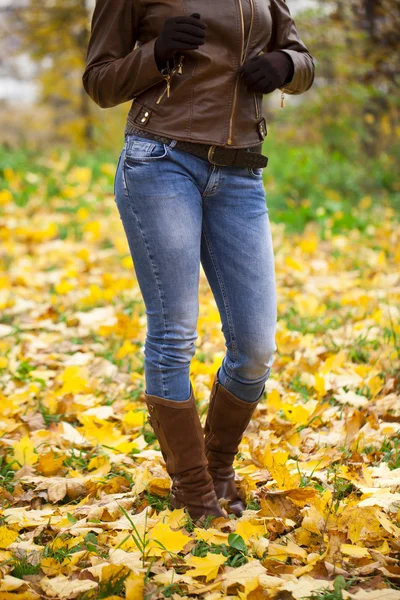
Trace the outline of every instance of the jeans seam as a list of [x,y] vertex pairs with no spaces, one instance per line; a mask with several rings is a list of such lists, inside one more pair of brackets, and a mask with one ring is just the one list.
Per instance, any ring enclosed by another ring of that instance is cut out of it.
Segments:
[[225,291],[225,287],[219,270],[217,266],[216,260],[212,250],[211,243],[207,233],[205,225],[203,221],[203,231],[206,244],[218,281],[222,296],[228,323],[230,333],[231,337],[232,347],[234,359],[237,360],[238,358],[233,322],[227,297]]
[[122,155],[123,150],[122,150],[119,157],[117,165],[117,167],[114,179],[113,192],[114,198],[116,195],[116,185],[118,172],[120,168],[121,163]]
[[[231,385],[233,377],[232,375],[234,369],[228,364],[229,358],[225,355],[224,362],[224,368],[226,371],[228,375],[229,379],[223,384],[226,389],[230,390]],[[235,358],[234,356],[235,360],[237,360],[236,356]]]
[[124,155],[121,167],[122,167],[121,170],[122,179],[125,195],[128,199],[129,197],[129,195],[127,187],[126,176],[125,167],[126,151],[126,147],[125,145],[123,152],[124,150]]
[[[206,188],[202,194],[202,198],[210,197],[211,196],[215,195],[220,185],[221,181],[221,169],[218,165],[213,165],[212,171],[209,177],[208,182]],[[214,182],[210,190],[208,192],[209,185],[211,181],[212,178],[214,178]]]
[[[164,332],[163,341],[161,345],[161,358],[163,355],[163,351],[168,330],[165,308],[163,300],[161,288],[156,267],[151,257],[146,237],[142,228],[140,220],[138,216],[134,210],[129,194],[127,196],[129,200],[128,204],[131,211],[136,221],[146,249],[146,252],[156,284],[158,292],[160,302],[162,310],[162,314],[164,323]],[[163,392],[163,396],[168,397],[168,389],[165,384],[163,371],[160,367],[161,380]]]

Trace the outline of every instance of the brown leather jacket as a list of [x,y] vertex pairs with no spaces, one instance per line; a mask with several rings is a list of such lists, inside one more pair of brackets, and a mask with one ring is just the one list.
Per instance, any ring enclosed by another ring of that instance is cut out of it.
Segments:
[[[314,79],[314,63],[313,58],[299,36],[285,0],[246,0],[250,5],[250,25],[245,28],[244,11],[245,0],[165,0],[161,3],[153,0],[97,0],[92,20],[92,28],[83,80],[84,88],[97,105],[107,108],[133,100],[127,119],[126,132],[130,126],[174,139],[240,148],[259,144],[266,134],[266,126],[262,111],[262,94],[251,92],[237,73],[238,67],[248,59],[262,52],[284,50],[292,59],[294,66],[294,77],[280,91],[289,94],[301,94],[310,88]],[[178,56],[172,69],[167,74],[159,72],[154,56],[154,43],[167,17],[198,12],[207,26],[205,44],[198,49],[187,51]]]

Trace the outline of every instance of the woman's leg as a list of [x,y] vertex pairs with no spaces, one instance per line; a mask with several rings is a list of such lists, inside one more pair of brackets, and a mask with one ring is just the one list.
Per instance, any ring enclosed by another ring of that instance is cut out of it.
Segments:
[[191,517],[196,518],[205,515],[226,516],[220,506],[207,465],[204,437],[189,376],[191,360],[195,351],[194,343],[197,337],[198,299],[202,214],[201,196],[187,163],[191,159],[181,152],[173,152],[174,141],[170,146],[130,134],[121,155],[115,181],[115,198],[128,241],[139,285],[145,302],[148,326],[145,347],[145,373],[146,381],[145,402],[148,409],[148,420],[156,434],[168,473],[172,480],[171,503],[174,508],[187,508]]
[[246,168],[231,168],[221,167],[220,184],[212,197],[205,198],[204,208],[201,259],[221,315],[227,350],[220,369],[215,374],[204,431],[209,473],[212,477],[217,497],[226,499],[232,512],[240,517],[246,506],[245,494],[237,488],[233,463],[244,432],[248,425],[264,389],[265,382],[269,376],[275,349],[275,335],[277,314],[273,249],[261,169],[251,171]]
[[276,291],[273,248],[261,168],[251,172],[247,168],[221,167],[220,183],[214,194],[205,198],[203,202],[203,224],[201,254],[201,261],[220,312],[227,350],[217,377],[225,388],[240,399],[251,402],[257,400],[263,392],[265,382],[269,376],[276,347],[275,338],[277,315]]
[[127,238],[136,274],[145,305],[147,317],[147,334],[145,344],[145,373],[147,393],[171,400],[184,401],[190,398],[190,363],[195,351],[195,342],[197,337],[198,301],[202,215],[201,197],[198,188],[186,175],[184,166],[170,159],[172,149],[162,143],[135,136],[128,136],[128,140],[122,152],[115,180],[115,199]]

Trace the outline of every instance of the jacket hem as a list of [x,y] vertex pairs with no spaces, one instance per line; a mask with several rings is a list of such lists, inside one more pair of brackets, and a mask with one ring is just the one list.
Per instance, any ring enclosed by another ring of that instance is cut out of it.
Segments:
[[165,137],[174,140],[195,143],[213,145],[236,149],[245,148],[255,146],[260,146],[261,140],[250,141],[239,145],[234,145],[223,143],[219,140],[215,140],[203,138],[196,138],[175,134],[160,128],[155,129],[148,127],[144,128],[140,127],[137,123],[133,123],[128,115],[124,131],[125,135],[130,133],[130,126],[143,132],[143,137],[146,137],[146,132]]

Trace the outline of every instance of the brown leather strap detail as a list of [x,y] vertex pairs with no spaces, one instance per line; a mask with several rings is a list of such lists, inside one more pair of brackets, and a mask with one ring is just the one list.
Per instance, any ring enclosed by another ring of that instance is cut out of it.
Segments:
[[[220,146],[182,141],[179,140],[173,148],[184,151],[197,156],[206,160],[212,164],[216,164],[220,166],[232,166],[254,168],[263,168],[267,166],[268,158],[262,154],[262,144],[246,148],[237,149]],[[134,134],[165,143],[170,144],[173,140],[129,125],[126,129],[124,133]],[[210,153],[212,158],[210,159]]]
[[190,142],[178,141],[174,148],[194,154],[210,162],[219,166],[232,166],[254,168],[261,168],[265,167],[268,161],[267,157],[249,148],[238,149],[219,146],[212,146],[204,144],[194,144]]

